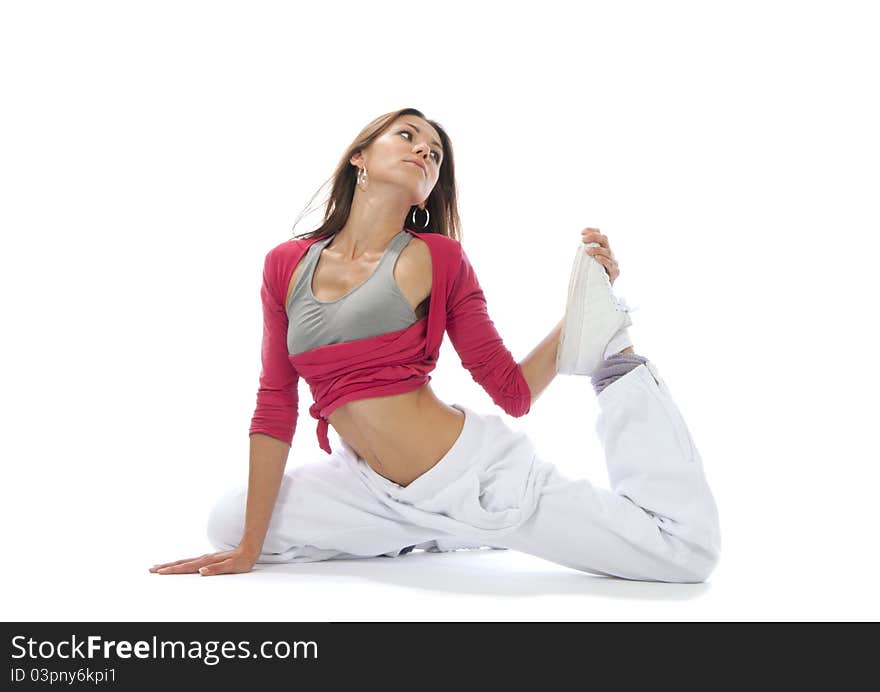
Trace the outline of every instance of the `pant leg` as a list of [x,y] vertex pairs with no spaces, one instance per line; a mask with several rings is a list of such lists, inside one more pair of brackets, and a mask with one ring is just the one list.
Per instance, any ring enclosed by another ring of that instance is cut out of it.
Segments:
[[[292,563],[385,556],[394,557],[410,551],[414,547],[432,547],[434,540],[445,535],[410,523],[378,499],[360,475],[354,474],[340,452],[335,451],[329,457],[288,469],[284,474],[258,563]],[[233,489],[222,496],[210,512],[207,529],[209,541],[218,550],[228,550],[238,545],[243,534],[247,494],[247,485]]]
[[656,367],[649,361],[617,379],[597,396],[601,410],[595,427],[604,449],[611,490],[596,487],[587,480],[567,478],[556,469],[542,477],[537,506],[532,516],[513,532],[503,537],[499,545],[534,555],[584,571],[629,579],[677,582],[703,582],[713,570],[720,555],[720,529],[716,504],[704,475],[702,461],[684,421]]

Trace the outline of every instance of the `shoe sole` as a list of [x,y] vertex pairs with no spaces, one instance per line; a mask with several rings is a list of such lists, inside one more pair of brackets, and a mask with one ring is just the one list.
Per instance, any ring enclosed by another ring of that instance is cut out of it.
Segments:
[[[595,271],[596,267],[604,269],[591,255],[587,254],[586,247],[598,246],[598,242],[579,247],[573,265],[569,285],[566,308],[566,318],[562,332],[557,357],[557,371],[563,374],[573,374],[577,364],[576,360],[580,346],[586,312],[583,308],[583,303],[586,298],[585,293],[585,286],[588,282],[590,272]],[[580,314],[581,319],[571,324],[568,323],[568,315]],[[586,268],[582,269],[584,262],[588,262]]]

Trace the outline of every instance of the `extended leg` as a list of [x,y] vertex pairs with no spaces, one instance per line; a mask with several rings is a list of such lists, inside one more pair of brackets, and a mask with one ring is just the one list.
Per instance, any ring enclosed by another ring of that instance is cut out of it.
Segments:
[[[702,461],[685,423],[666,386],[652,362],[638,364],[606,386],[598,394],[600,413],[595,426],[604,450],[612,490],[596,487],[586,479],[570,479],[555,470],[544,479],[537,508],[530,518],[498,544],[585,571],[631,579],[678,582],[703,582],[716,566],[721,548],[718,511],[703,472]],[[595,374],[606,378],[616,362],[606,360]]]

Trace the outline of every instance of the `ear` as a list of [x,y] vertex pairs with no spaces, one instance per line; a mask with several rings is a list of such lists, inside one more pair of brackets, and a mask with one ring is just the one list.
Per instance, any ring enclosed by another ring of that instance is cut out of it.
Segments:
[[363,156],[362,152],[358,151],[350,157],[350,163],[354,165],[363,164]]

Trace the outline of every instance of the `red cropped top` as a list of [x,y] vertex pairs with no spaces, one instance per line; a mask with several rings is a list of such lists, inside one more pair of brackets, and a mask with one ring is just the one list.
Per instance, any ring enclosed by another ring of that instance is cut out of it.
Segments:
[[445,331],[465,367],[499,407],[515,418],[529,413],[532,396],[520,366],[504,344],[488,314],[485,297],[473,269],[460,243],[445,235],[407,231],[427,244],[432,258],[432,285],[427,315],[405,329],[351,341],[325,345],[291,356],[287,346],[288,319],[285,307],[287,289],[295,267],[316,238],[286,240],[265,255],[261,296],[263,314],[262,365],[254,412],[248,434],[263,433],[291,444],[298,420],[298,383],[301,375],[309,385],[314,401],[308,412],[318,421],[317,434],[320,448],[330,454],[327,417],[333,410],[352,400],[397,394],[415,390],[431,380],[430,373],[435,366]]

